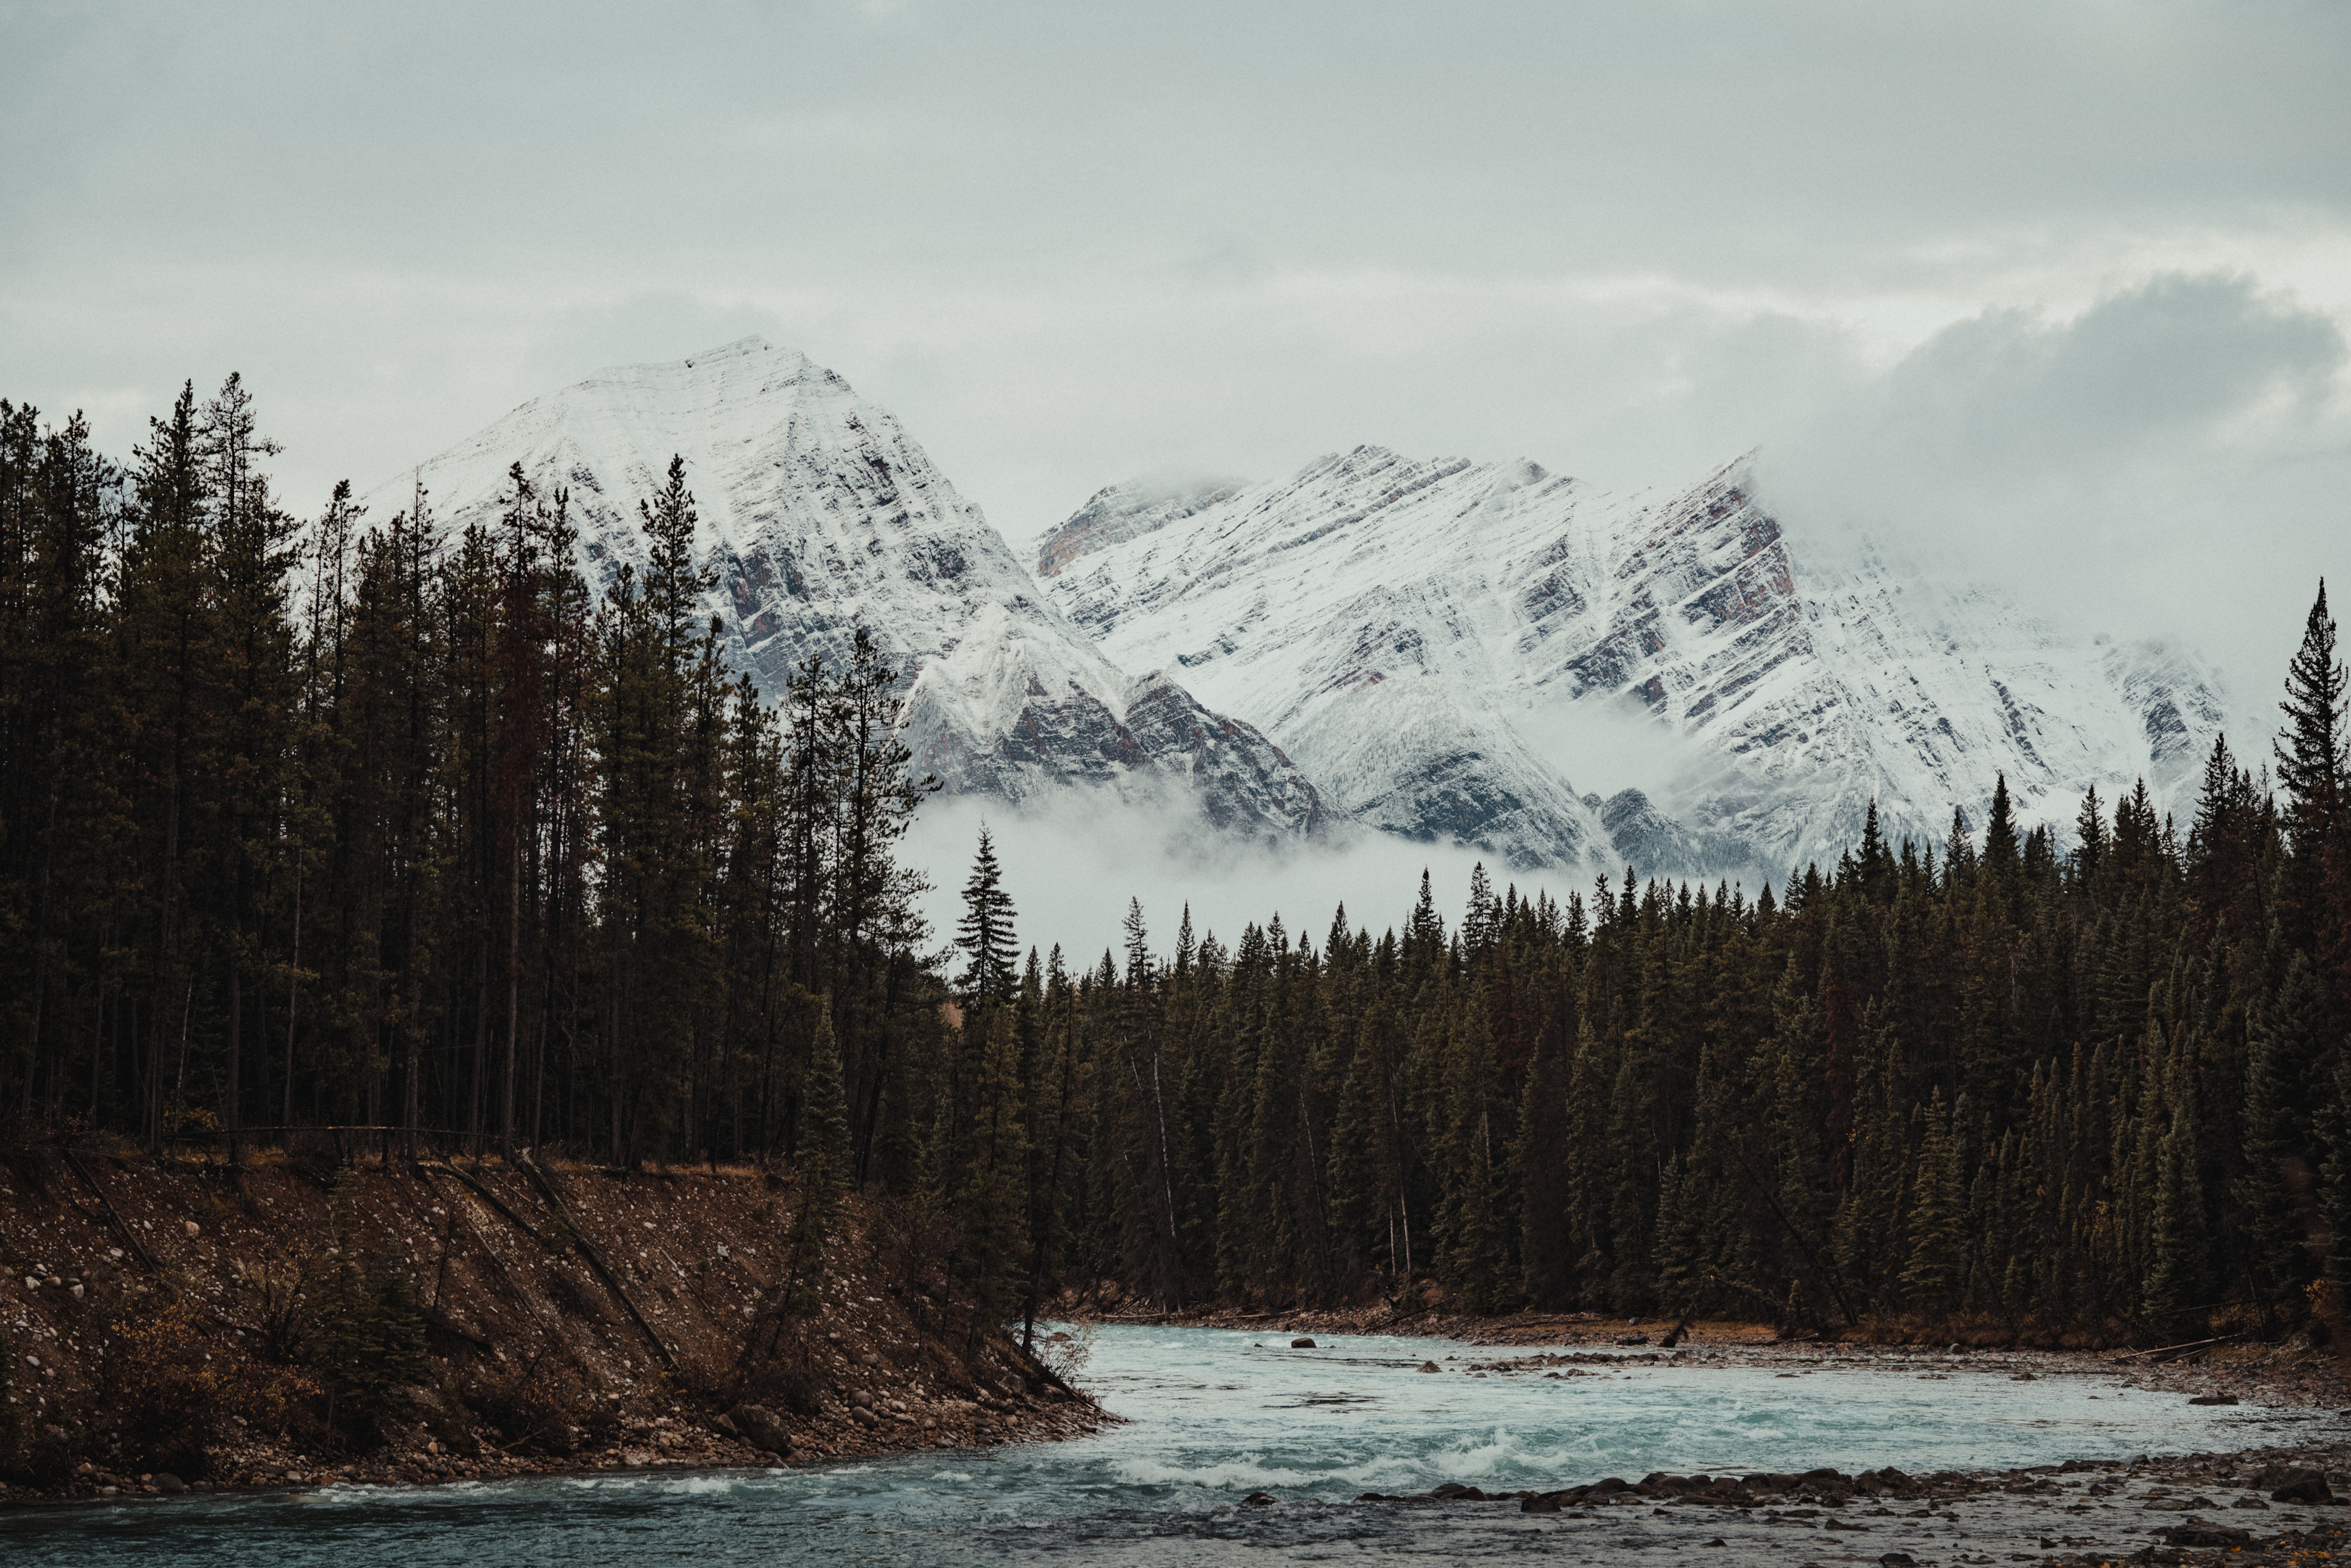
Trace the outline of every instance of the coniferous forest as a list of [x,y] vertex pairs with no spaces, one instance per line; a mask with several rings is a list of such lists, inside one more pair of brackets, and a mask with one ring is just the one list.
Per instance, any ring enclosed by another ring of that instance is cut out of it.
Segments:
[[617,1166],[708,1161],[831,1170],[932,1226],[968,1300],[1019,1319],[1074,1290],[1159,1306],[1415,1303],[1750,1317],[1814,1327],[1975,1322],[2017,1337],[2167,1343],[2220,1331],[2333,1333],[2351,1227],[2351,801],[2346,801],[2345,675],[2322,586],[2284,682],[2281,731],[2241,757],[2216,746],[2190,821],[2090,792],[2069,836],[2018,828],[2005,795],[1936,844],[1864,840],[1775,890],[1608,878],[1562,903],[1477,879],[1466,911],[1420,903],[1402,930],[1254,925],[1220,937],[1134,906],[1099,957],[1025,951],[985,834],[955,933],[927,930],[899,840],[928,789],[893,736],[902,677],[868,643],[765,694],[725,665],[693,557],[694,498],[682,464],[643,505],[646,565],[596,589],[578,571],[564,495],[536,493],[517,470],[497,524],[444,535],[423,494],[391,518],[363,514],[345,486],[300,519],[271,487],[255,403],[235,377],[207,401],[187,390],[120,466],[97,452],[86,425],[0,402],[0,1113],[19,1134],[266,1145],[287,1129],[346,1124],[487,1150],[554,1146]]

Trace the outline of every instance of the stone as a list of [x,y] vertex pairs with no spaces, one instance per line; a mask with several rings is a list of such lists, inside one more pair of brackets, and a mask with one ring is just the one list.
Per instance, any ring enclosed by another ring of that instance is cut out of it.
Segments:
[[197,1221],[190,1219],[183,1221],[184,1233],[191,1238],[195,1238],[201,1234],[201,1228]]
[[1425,1361],[1417,1369],[1418,1373],[1428,1374],[1436,1374],[1440,1372],[1440,1368],[1432,1361]]
[[2216,1524],[2192,1519],[2159,1532],[2172,1545],[2178,1547],[2202,1548],[2247,1547],[2252,1543],[2252,1532],[2245,1529]]
[[874,1404],[874,1396],[870,1390],[861,1388],[851,1391],[850,1400],[852,1406],[870,1407]]
[[1882,1568],[1916,1568],[1916,1560],[1908,1553],[1896,1551],[1882,1554],[1877,1561]]
[[187,1484],[174,1474],[158,1472],[154,1475],[152,1484],[158,1492],[166,1495],[175,1495],[188,1491]]
[[791,1444],[790,1435],[780,1416],[771,1409],[763,1406],[746,1403],[737,1405],[723,1419],[728,1420],[734,1431],[751,1447],[781,1456],[789,1453]]
[[2190,1406],[2237,1406],[2241,1402],[2237,1396],[2222,1394],[2208,1394],[2191,1397],[2188,1402]]
[[1243,1500],[1244,1506],[1259,1507],[1275,1505],[1279,1500],[1270,1494],[1260,1491],[1249,1494]]
[[881,1417],[869,1406],[860,1406],[852,1407],[850,1414],[852,1419],[862,1426],[868,1428],[877,1427],[881,1423]]
[[1316,1341],[1308,1335],[1291,1339],[1290,1348],[1297,1349],[1311,1349],[1317,1348]]

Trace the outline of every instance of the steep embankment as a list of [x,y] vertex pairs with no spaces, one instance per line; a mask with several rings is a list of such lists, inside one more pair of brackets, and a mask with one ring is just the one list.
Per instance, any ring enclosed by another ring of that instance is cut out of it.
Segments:
[[756,1171],[627,1174],[523,1162],[469,1165],[271,1157],[246,1167],[51,1146],[17,1153],[0,1176],[0,1327],[10,1375],[0,1377],[0,1498],[350,1479],[410,1481],[622,1467],[747,1464],[1063,1435],[1098,1424],[1101,1412],[997,1334],[977,1333],[937,1265],[939,1238],[916,1213],[889,1202],[851,1202],[832,1228],[822,1281],[811,1295],[790,1280],[794,1192]]

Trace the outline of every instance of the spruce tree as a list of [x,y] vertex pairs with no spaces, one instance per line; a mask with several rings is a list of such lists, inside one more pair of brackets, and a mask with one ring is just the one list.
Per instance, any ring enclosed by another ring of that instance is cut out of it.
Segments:
[[965,911],[958,923],[954,945],[966,955],[966,966],[958,983],[969,1007],[1010,1001],[1014,990],[1018,948],[1013,928],[1015,914],[1012,899],[1001,888],[1001,873],[988,829],[982,823],[973,866],[962,891]]
[[2328,611],[2324,580],[2307,618],[2303,640],[2289,665],[2285,697],[2280,706],[2287,723],[2274,747],[2278,780],[2287,795],[2290,824],[2304,846],[2316,846],[2340,829],[2346,765],[2346,667],[2336,653],[2336,626]]

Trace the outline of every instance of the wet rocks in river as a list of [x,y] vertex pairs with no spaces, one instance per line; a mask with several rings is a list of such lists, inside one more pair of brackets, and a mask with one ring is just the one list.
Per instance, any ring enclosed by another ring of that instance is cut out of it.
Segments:
[[2191,1519],[2159,1532],[2168,1542],[2176,1547],[2199,1548],[2250,1547],[2253,1540],[2251,1531],[2243,1529],[2210,1523],[2199,1520]]
[[1249,1494],[1243,1500],[1244,1506],[1258,1507],[1270,1506],[1276,1504],[1279,1500],[1270,1494],[1260,1491]]
[[1424,1374],[1436,1374],[1440,1372],[1440,1368],[1432,1361],[1425,1361],[1416,1370]]
[[2250,1483],[2256,1489],[2268,1489],[2273,1501],[2309,1504],[2327,1504],[2336,1500],[2323,1473],[2313,1468],[2289,1466],[2271,1466],[2256,1473]]
[[1297,1349],[1311,1349],[1317,1348],[1316,1341],[1308,1335],[1291,1339],[1290,1348]]
[[2236,1396],[2223,1394],[2207,1394],[2191,1397],[2188,1402],[2190,1406],[2231,1406],[2239,1405],[2240,1401]]

